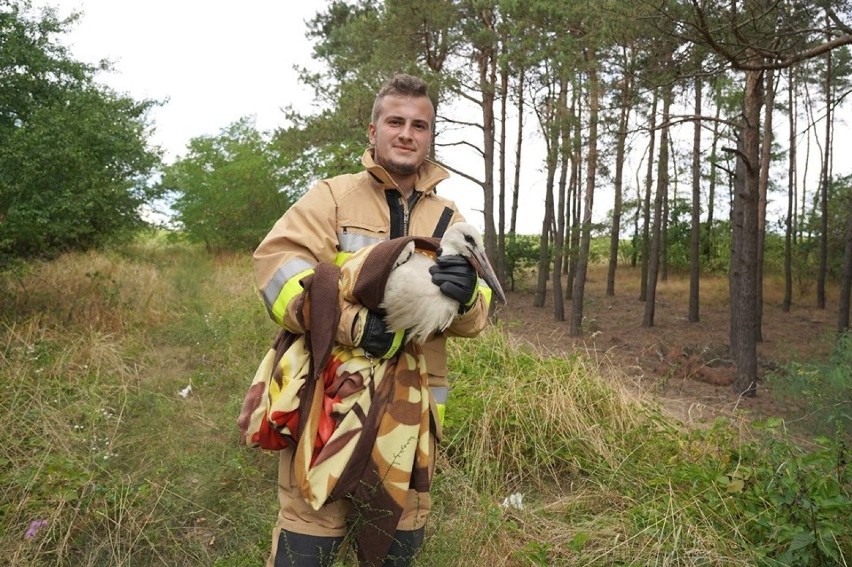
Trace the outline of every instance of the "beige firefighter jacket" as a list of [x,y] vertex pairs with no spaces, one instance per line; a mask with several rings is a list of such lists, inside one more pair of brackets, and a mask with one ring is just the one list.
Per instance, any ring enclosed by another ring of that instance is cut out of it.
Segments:
[[[372,151],[368,150],[361,158],[365,170],[355,174],[346,174],[320,181],[299,199],[277,222],[255,251],[254,260],[257,285],[270,316],[290,331],[304,333],[295,316],[301,293],[300,281],[320,262],[340,263],[342,256],[393,237],[406,235],[435,236],[436,230],[464,220],[454,202],[436,195],[435,186],[449,176],[446,170],[428,159],[420,168],[411,201],[407,202],[388,173],[373,161]],[[487,323],[489,293],[480,293],[474,306],[466,313],[456,318],[445,334],[437,335],[423,346],[431,387],[446,387],[448,374],[445,345],[446,336],[473,337],[480,333]],[[336,337],[337,343],[353,347],[355,318],[360,306],[349,304],[341,298],[341,317]]]

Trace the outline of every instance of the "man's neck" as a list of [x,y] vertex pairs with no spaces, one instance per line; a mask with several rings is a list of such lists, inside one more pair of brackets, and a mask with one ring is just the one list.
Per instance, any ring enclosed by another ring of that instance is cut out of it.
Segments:
[[409,199],[414,190],[415,177],[411,176],[407,176],[402,178],[394,175],[390,175],[396,184],[403,196],[407,199]]

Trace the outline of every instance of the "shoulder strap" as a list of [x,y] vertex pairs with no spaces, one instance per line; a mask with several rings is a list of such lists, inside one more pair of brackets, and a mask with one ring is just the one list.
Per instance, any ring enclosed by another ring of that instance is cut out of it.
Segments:
[[445,207],[437,224],[433,232],[432,236],[436,238],[441,238],[448,227],[454,212],[450,207]]

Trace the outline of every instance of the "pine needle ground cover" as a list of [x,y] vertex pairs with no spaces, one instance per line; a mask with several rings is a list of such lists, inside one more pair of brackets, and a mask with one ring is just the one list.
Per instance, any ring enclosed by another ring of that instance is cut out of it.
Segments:
[[[0,277],[0,565],[140,566],[261,565],[267,553],[276,510],[276,455],[238,446],[235,420],[245,390],[274,333],[254,290],[249,256],[210,256],[196,248],[148,240],[119,250],[63,256],[53,261],[19,266]],[[847,565],[852,545],[850,478],[842,433],[793,442],[778,418],[752,424],[725,419],[691,430],[658,411],[651,400],[640,399],[611,384],[588,357],[548,358],[512,345],[506,330],[496,327],[478,340],[452,340],[453,386],[434,490],[436,506],[417,565]],[[338,564],[355,565],[348,554]]]

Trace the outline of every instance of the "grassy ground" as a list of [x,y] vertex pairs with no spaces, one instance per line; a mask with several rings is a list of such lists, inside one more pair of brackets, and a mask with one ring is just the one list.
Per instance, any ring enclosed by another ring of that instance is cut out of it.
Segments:
[[[238,446],[235,422],[245,389],[274,332],[254,291],[249,256],[212,258],[197,249],[148,241],[116,252],[67,255],[53,262],[32,264],[0,276],[0,565],[144,566],[261,565],[267,553],[275,514],[276,455]],[[798,446],[787,440],[781,420],[767,420],[755,428],[724,420],[699,430],[688,430],[604,379],[590,360],[545,358],[510,346],[503,330],[496,328],[478,340],[451,343],[455,379],[434,491],[437,504],[418,566],[539,565],[845,565],[851,560],[850,477],[843,446],[829,437]],[[523,495],[523,508],[503,507],[504,498],[515,493]]]

